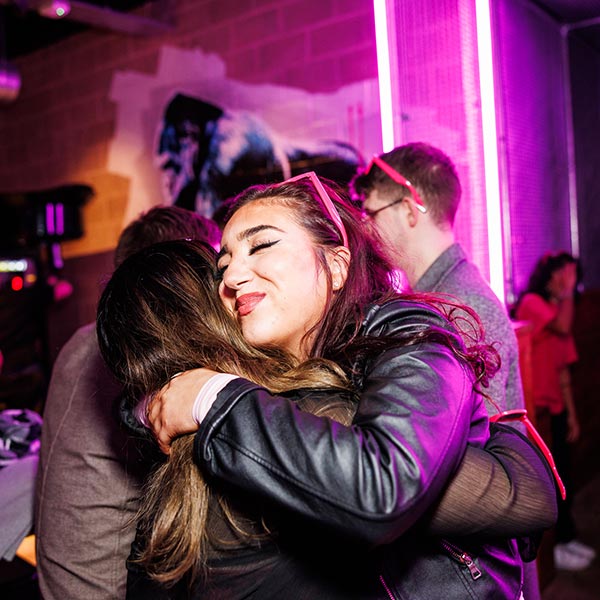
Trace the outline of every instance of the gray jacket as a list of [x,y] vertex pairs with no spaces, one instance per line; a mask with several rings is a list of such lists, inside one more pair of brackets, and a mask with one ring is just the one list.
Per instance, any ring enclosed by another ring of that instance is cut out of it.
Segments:
[[55,362],[45,407],[36,495],[36,517],[35,521],[37,568],[41,592],[45,600],[61,600],[89,598],[96,600],[114,600],[125,596],[126,562],[135,533],[134,519],[137,509],[141,481],[146,469],[115,415],[114,405],[122,390],[105,365],[99,352],[94,323],[79,329],[64,346]]

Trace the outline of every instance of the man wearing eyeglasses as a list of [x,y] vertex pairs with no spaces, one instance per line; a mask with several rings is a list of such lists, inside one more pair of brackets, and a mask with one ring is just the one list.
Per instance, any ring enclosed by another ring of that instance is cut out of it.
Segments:
[[[450,295],[476,311],[482,321],[487,343],[495,343],[502,360],[501,370],[490,380],[490,386],[486,391],[503,411],[524,408],[524,401],[519,368],[517,340],[506,310],[455,238],[453,226],[461,195],[461,186],[454,164],[441,150],[424,143],[411,143],[396,148],[390,152],[373,158],[367,169],[353,178],[351,185],[353,195],[361,201],[365,215],[374,221],[387,245],[394,265],[403,271],[412,289],[417,292],[432,292]],[[490,407],[490,414],[497,412],[494,407]]]
[[[366,217],[374,220],[387,246],[393,264],[402,270],[411,288],[417,292],[431,292],[451,295],[461,303],[474,309],[482,322],[487,343],[496,342],[495,346],[501,356],[501,368],[491,380],[486,392],[496,403],[501,411],[525,408],[520,371],[517,339],[506,310],[455,238],[453,226],[461,195],[461,185],[454,165],[448,156],[437,148],[425,143],[409,143],[372,159],[365,170],[354,177],[350,185],[352,196],[361,202]],[[535,563],[527,563],[524,597],[528,600],[539,600],[540,594]],[[498,411],[488,403],[489,416]]]

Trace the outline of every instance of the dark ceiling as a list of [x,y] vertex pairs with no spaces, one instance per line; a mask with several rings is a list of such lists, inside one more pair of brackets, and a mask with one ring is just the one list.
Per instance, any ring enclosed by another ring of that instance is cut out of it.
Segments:
[[546,12],[551,15],[554,19],[563,24],[571,24],[599,17],[600,15],[600,0],[533,0],[533,3],[538,5]]
[[[9,60],[45,47],[72,34],[85,30],[88,26],[69,19],[50,19],[40,16],[33,10],[24,10],[23,7],[34,3],[28,0],[0,0],[0,13],[4,13],[4,36],[2,34],[2,25],[0,21],[0,59],[4,50]],[[578,24],[584,25],[587,20],[600,19],[600,0],[530,0],[561,24],[569,25]],[[151,3],[156,0],[80,0],[79,4],[87,4],[121,13],[125,13],[143,5]],[[578,28],[576,33],[600,50],[600,23]],[[3,49],[1,37],[5,38],[5,44]]]
[[538,5],[541,8],[560,24],[569,26],[573,33],[588,43],[600,53],[600,0],[533,0],[533,3]]
[[[48,46],[75,33],[88,29],[91,27],[67,18],[61,19],[52,19],[40,16],[35,10],[27,10],[22,7],[30,5],[25,2],[3,0],[0,4],[0,13],[4,13],[4,48],[0,45],[0,57],[3,48],[6,54],[6,58],[10,60]],[[85,4],[121,13],[125,13],[148,3],[152,0],[84,0]],[[2,43],[2,27],[0,23],[0,44]]]

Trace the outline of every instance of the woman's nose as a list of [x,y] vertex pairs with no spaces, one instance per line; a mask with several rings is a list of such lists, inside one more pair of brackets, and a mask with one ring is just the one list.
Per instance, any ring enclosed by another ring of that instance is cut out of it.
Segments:
[[251,279],[251,273],[247,266],[243,260],[236,260],[232,259],[225,270],[223,276],[223,283],[225,287],[234,290],[238,290]]

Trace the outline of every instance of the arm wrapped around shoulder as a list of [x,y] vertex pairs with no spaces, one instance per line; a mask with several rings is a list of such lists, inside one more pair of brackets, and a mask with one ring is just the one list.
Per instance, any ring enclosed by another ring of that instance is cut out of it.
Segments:
[[499,424],[490,424],[491,437],[483,450],[469,446],[461,463],[425,526],[428,534],[439,536],[455,535],[464,536],[476,534],[493,537],[501,536],[511,538],[538,534],[554,525],[557,517],[558,493],[554,478],[547,462],[537,448],[522,434],[510,426]]

